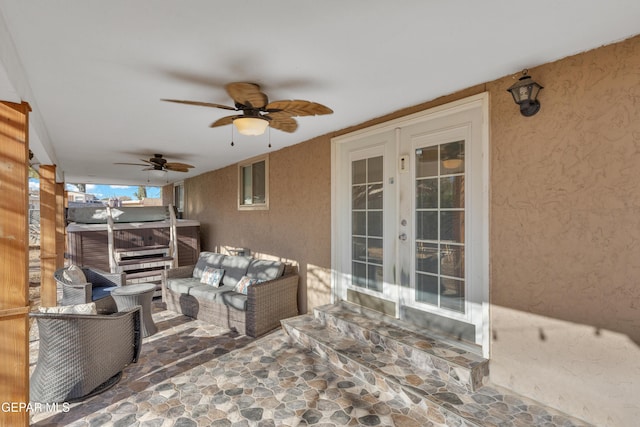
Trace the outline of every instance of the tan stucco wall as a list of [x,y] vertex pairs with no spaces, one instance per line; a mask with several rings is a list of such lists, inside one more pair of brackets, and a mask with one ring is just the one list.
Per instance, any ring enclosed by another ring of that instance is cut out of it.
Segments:
[[624,42],[602,48],[529,70],[530,74],[545,87],[540,96],[542,108],[536,116],[529,118],[520,117],[514,104],[503,92],[513,81],[508,77],[486,85],[491,94],[491,289],[493,339],[491,351],[491,380],[600,425],[637,425],[640,415],[640,36]]
[[330,188],[330,144],[328,138],[310,141],[269,153],[269,210],[247,211],[237,211],[238,165],[206,173],[192,179],[185,180],[185,218],[200,220],[201,224],[201,241],[203,249],[223,251],[228,247],[248,248],[253,256],[281,259],[297,265],[301,278],[299,297],[299,307],[303,313],[314,306],[328,303],[330,294],[330,231],[331,227]]
[[238,212],[236,207],[237,165],[185,180],[186,217],[201,220],[203,248],[217,251],[225,246],[246,247],[258,255],[282,258],[299,264],[302,280],[299,300],[303,312],[330,301],[330,180],[331,176],[330,137],[342,134],[486,91],[490,93],[490,204],[491,380],[597,425],[632,426],[640,416],[640,204],[640,36],[629,40],[531,69],[530,74],[545,87],[541,93],[542,110],[534,117],[522,118],[506,89],[514,82],[508,76],[338,132],[271,153],[270,162],[270,211]]

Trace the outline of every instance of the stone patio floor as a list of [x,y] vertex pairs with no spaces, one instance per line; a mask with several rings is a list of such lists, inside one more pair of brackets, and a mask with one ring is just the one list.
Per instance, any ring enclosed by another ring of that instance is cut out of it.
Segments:
[[[164,310],[160,303],[154,301],[154,319],[160,332],[144,339],[139,362],[126,368],[120,382],[108,391],[82,402],[59,406],[57,411],[32,413],[32,426],[152,426],[156,427],[219,426],[339,426],[343,425],[386,426],[422,426],[426,425],[412,417],[412,410],[396,400],[387,401],[367,391],[363,382],[349,373],[332,366],[313,353],[290,344],[287,336],[279,329],[256,340],[233,333],[228,330]],[[37,359],[37,326],[33,326],[30,343],[32,370]]]

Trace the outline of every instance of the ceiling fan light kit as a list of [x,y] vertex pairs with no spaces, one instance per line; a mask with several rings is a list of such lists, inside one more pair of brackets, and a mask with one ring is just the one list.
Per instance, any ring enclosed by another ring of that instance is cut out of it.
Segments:
[[268,126],[289,133],[294,132],[299,125],[293,117],[300,116],[308,116],[332,114],[333,110],[319,103],[303,100],[282,100],[269,102],[267,95],[260,91],[260,86],[254,83],[240,82],[226,84],[225,89],[234,102],[236,107],[219,104],[196,101],[169,99],[161,99],[165,101],[190,105],[211,107],[240,112],[242,114],[222,117],[209,126],[214,127],[232,124],[236,127],[239,133],[252,136],[264,134]]
[[255,136],[264,134],[269,124],[268,120],[260,117],[240,117],[233,120],[233,124],[236,128],[239,133],[243,135]]

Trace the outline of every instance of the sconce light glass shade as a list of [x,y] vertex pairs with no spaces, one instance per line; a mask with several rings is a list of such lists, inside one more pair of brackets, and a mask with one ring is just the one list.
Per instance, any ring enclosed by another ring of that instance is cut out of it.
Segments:
[[540,108],[540,104],[537,98],[539,92],[543,87],[532,79],[527,73],[527,69],[522,72],[522,75],[516,83],[511,86],[508,90],[511,94],[515,103],[519,105],[521,114],[527,117],[532,116],[538,112]]
[[149,171],[150,175],[155,178],[164,178],[166,175],[167,174],[167,170],[161,169],[153,169]]
[[257,117],[242,117],[240,118],[236,118],[233,122],[237,129],[240,134],[253,136],[258,135],[262,135],[265,131],[269,124],[269,122],[265,119]]

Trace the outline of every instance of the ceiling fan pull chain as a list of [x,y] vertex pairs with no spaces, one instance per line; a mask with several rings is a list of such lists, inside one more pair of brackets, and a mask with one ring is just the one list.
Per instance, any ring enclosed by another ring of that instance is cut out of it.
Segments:
[[234,134],[233,130],[233,126],[231,126],[231,144],[229,144],[233,147],[235,145],[233,139]]
[[271,127],[269,127],[268,132],[268,147],[270,148],[272,147],[271,142]]

